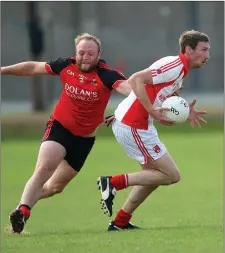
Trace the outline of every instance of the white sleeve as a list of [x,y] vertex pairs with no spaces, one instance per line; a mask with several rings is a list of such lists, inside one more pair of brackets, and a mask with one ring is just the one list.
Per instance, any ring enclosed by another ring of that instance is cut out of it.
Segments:
[[165,83],[168,83],[176,80],[182,73],[183,69],[183,65],[181,61],[178,60],[174,63],[168,63],[163,65],[159,64],[154,64],[151,66],[150,67],[152,75],[153,83],[153,85]]
[[166,77],[164,73],[159,69],[155,69],[157,70],[151,70],[152,77],[153,83],[153,85],[158,84],[165,83],[166,81]]

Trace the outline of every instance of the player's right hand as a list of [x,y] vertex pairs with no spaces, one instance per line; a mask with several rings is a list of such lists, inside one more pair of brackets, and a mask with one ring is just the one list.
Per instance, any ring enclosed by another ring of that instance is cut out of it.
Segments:
[[168,108],[158,107],[154,107],[156,108],[153,108],[151,112],[149,114],[156,120],[160,123],[168,126],[173,126],[175,125],[175,121],[170,120],[162,114],[164,110],[165,111],[170,111],[170,109]]

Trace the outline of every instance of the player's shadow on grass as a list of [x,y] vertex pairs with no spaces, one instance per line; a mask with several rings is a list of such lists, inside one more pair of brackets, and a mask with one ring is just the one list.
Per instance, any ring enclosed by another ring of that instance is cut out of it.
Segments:
[[[196,230],[194,229],[200,230],[198,229],[207,230],[211,229],[215,230],[219,230],[223,231],[224,229],[222,225],[201,225],[195,224],[197,225],[192,224],[194,225],[186,225],[188,226],[182,225],[162,226],[153,227],[145,228],[143,227],[142,229],[138,230],[126,231],[128,230],[123,231],[109,232],[111,233],[109,234],[120,233],[133,232],[137,233],[147,231],[151,231],[153,232],[157,230],[157,231],[170,230]],[[49,235],[62,235],[69,236],[79,234],[77,235],[85,234],[83,235],[91,234],[89,235],[98,234],[107,234],[110,233],[106,231],[106,229],[79,229],[73,228],[75,229],[65,230],[60,229],[56,231],[55,230],[51,231],[47,231],[27,232],[23,235],[26,236],[34,236],[41,237]]]

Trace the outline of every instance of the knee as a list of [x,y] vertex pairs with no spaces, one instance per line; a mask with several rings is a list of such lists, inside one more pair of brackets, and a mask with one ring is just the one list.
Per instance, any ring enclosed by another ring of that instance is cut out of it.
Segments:
[[60,184],[55,184],[54,186],[53,184],[52,191],[55,195],[56,194],[62,193],[64,189],[64,186]]
[[60,184],[55,184],[51,185],[47,185],[44,187],[48,188],[44,190],[47,190],[49,196],[51,196],[57,194],[62,193],[64,189],[64,188],[65,187]]
[[171,180],[171,184],[173,184],[178,183],[181,179],[181,175],[179,171],[178,170],[172,174],[170,178]]
[[41,164],[38,164],[35,169],[36,173],[41,173],[46,172],[50,173],[48,172],[52,173],[52,170],[53,172],[56,168],[55,166],[50,163],[45,163]]

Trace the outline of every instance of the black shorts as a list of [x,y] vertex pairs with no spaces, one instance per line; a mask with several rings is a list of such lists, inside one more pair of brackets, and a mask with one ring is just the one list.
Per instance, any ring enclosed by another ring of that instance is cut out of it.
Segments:
[[65,147],[66,151],[66,154],[64,158],[72,168],[76,171],[80,171],[93,146],[95,141],[95,137],[86,137],[77,136],[73,135],[70,131],[63,127],[57,120],[50,118],[48,122],[47,123],[44,136],[42,140],[42,142],[47,141],[54,141],[60,144]]

